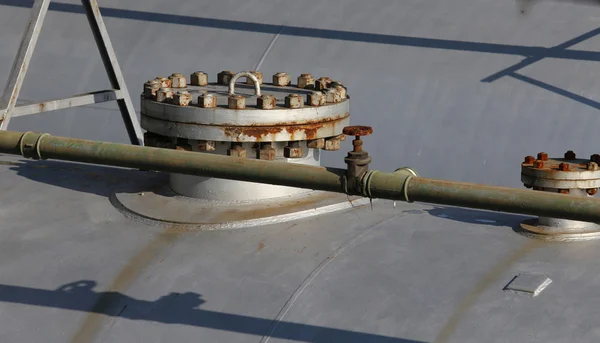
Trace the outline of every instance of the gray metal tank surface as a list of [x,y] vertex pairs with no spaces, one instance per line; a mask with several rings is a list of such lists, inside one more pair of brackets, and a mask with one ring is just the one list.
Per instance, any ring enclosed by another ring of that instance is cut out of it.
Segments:
[[[279,224],[229,230],[200,231],[150,225],[124,217],[110,202],[114,191],[137,192],[145,183],[166,180],[163,174],[55,161],[32,161],[2,154],[0,168],[0,342],[576,342],[600,342],[600,242],[552,243],[530,239],[514,232],[524,216],[431,205],[379,201],[330,214]],[[570,149],[585,157],[598,152],[600,115],[600,53],[596,52],[600,37],[600,8],[545,1],[528,7],[512,1],[276,0],[164,1],[102,0],[102,12],[134,102],[145,81],[158,75],[203,70],[212,75],[222,70],[261,70],[266,76],[283,70],[295,76],[306,72],[344,81],[352,98],[351,123],[374,127],[374,134],[364,139],[374,169],[389,171],[408,165],[426,177],[520,187],[520,164],[524,156],[543,151],[559,156]],[[20,97],[23,101],[38,101],[105,88],[109,84],[79,1],[61,1],[52,3]],[[12,119],[9,130],[48,132],[55,135],[119,142],[129,142],[116,104],[108,103]],[[0,0],[0,77],[6,78],[27,21],[32,0]],[[322,165],[342,168],[348,140],[340,151],[322,154]]]

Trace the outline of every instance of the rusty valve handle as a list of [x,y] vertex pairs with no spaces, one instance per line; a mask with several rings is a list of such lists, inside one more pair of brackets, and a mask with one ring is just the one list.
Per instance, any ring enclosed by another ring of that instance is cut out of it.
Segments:
[[260,84],[256,76],[250,72],[244,71],[245,72],[240,72],[231,77],[231,79],[229,83],[228,90],[229,95],[235,95],[234,90],[235,92],[235,84],[240,77],[246,77],[252,80],[254,84],[255,88],[255,96],[261,96]]
[[372,134],[373,130],[371,126],[348,126],[343,128],[343,134],[350,136],[355,136],[355,139],[352,141],[353,145],[353,152],[362,152],[362,140],[359,138],[362,136],[366,136]]

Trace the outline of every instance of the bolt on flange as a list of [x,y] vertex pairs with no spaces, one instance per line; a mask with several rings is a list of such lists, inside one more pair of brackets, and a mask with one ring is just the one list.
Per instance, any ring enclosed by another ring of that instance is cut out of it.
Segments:
[[[562,158],[549,158],[547,153],[543,152],[538,153],[536,160],[533,156],[526,156],[521,165],[521,179],[526,188],[531,188],[535,191],[542,191],[563,194],[568,196],[587,197],[596,195],[600,186],[600,171],[598,165],[600,161],[600,155],[596,154],[589,159],[577,159],[575,152],[568,150]],[[527,220],[521,223],[522,233],[536,238],[567,241],[600,238],[600,225],[592,223],[546,217],[540,217],[534,220]]]

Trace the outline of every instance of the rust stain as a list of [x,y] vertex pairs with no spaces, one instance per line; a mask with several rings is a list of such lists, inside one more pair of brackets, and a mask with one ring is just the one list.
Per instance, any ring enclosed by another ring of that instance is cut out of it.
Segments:
[[539,240],[530,240],[518,249],[495,265],[483,278],[479,280],[473,288],[469,292],[466,297],[462,299],[455,309],[453,314],[449,317],[433,342],[436,343],[447,343],[458,327],[462,319],[469,310],[475,303],[480,296],[493,284],[498,282],[497,278],[504,273],[515,263],[545,243]]
[[234,221],[242,221],[274,216],[291,213],[301,210],[305,210],[310,205],[329,198],[333,195],[327,193],[317,194],[317,195],[304,198],[297,201],[291,202],[284,205],[267,206],[262,208],[258,208],[251,210],[242,211],[238,210],[231,210],[223,212],[211,220],[211,223],[206,224]]
[[264,248],[265,246],[264,239],[260,241],[258,245],[258,252],[261,252]]
[[173,244],[179,236],[178,234],[170,231],[168,226],[164,231],[155,236],[150,242],[135,255],[131,258],[111,283],[110,286],[96,302],[87,315],[83,323],[71,339],[71,343],[92,342],[94,338],[108,319],[104,314],[117,306],[118,300],[114,297],[110,296],[111,292],[123,292],[132,285],[161,252]]
[[[285,131],[291,135],[291,140],[300,139],[316,139],[318,131],[324,128],[333,127],[337,121],[333,122],[324,122],[312,124],[287,125],[277,126],[221,126],[222,129],[225,135],[231,137],[238,139],[242,137],[253,137],[258,141],[266,137],[278,134]],[[299,133],[300,135],[296,137]]]

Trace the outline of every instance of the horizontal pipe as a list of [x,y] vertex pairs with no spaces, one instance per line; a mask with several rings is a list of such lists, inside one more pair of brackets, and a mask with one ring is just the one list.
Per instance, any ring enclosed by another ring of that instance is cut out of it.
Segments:
[[[201,153],[68,138],[30,132],[26,133],[7,131],[0,131],[0,153],[15,154],[30,158],[54,159],[168,172],[270,184],[359,195],[357,189],[345,189],[345,169],[330,168],[224,156]],[[600,199],[595,198],[577,197],[562,194],[468,183],[447,181],[416,177],[404,170],[392,173],[374,171],[368,172],[368,181],[362,180],[363,194],[368,194],[372,197],[396,200],[413,201],[549,217],[594,222],[600,222]]]

